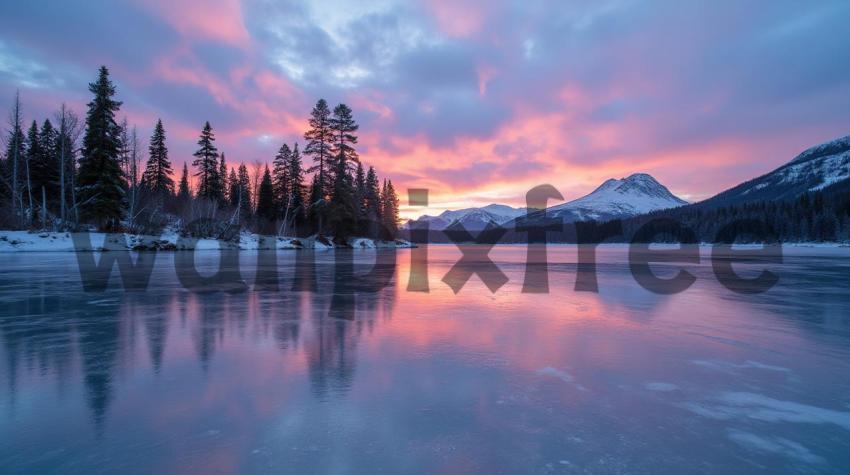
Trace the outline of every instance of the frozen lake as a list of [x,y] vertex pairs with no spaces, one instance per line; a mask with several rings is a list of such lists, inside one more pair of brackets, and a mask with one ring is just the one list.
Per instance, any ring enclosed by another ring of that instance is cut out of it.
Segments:
[[[278,252],[279,288],[196,293],[183,289],[174,270],[175,254],[159,253],[147,291],[124,292],[116,275],[106,292],[83,292],[76,257],[70,253],[0,254],[0,473],[270,472],[383,473],[760,472],[847,473],[850,469],[850,249],[785,248],[783,264],[768,264],[780,281],[766,293],[748,295],[732,292],[718,282],[708,261],[683,266],[698,279],[688,290],[666,296],[644,290],[630,274],[624,246],[607,246],[599,249],[598,292],[576,292],[576,247],[552,246],[549,250],[549,293],[523,293],[525,246],[499,246],[489,255],[510,280],[493,293],[475,276],[456,294],[442,279],[461,254],[452,246],[430,246],[428,293],[407,291],[412,250],[398,250],[385,287],[374,293],[334,289],[334,282],[346,282],[350,269],[333,267],[335,252]],[[250,288],[254,280],[257,253],[240,253],[242,275]],[[310,276],[295,270],[298,256],[315,256],[315,289],[309,287]],[[207,273],[219,259],[216,253],[196,253]],[[374,259],[375,251],[356,251],[353,259],[364,264]],[[667,265],[652,265],[660,276],[674,271]],[[292,291],[295,273],[301,290]]]

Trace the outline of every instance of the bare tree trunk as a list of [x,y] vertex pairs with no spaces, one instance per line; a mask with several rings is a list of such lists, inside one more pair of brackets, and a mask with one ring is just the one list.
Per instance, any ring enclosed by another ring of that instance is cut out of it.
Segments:
[[[19,149],[20,145],[18,142],[21,136],[17,133],[21,130],[21,114],[20,93],[16,91],[15,101],[10,119],[13,131],[13,156],[12,185],[12,209],[15,216],[18,220],[18,226],[23,227],[22,199],[19,195],[18,183],[19,173]],[[16,200],[19,200],[19,204],[16,204]],[[19,209],[21,212],[19,215]]]
[[47,210],[46,191],[43,185],[41,189],[42,193],[42,206],[41,213],[42,229],[46,229],[47,225]]
[[73,213],[74,226],[76,229],[79,225],[79,215],[77,203],[76,198],[76,184],[75,179],[76,173],[72,173],[71,178],[71,201]]
[[238,187],[238,197],[235,215],[236,221],[234,222],[238,225],[241,219],[240,213],[242,208],[242,186]]
[[33,201],[30,172],[30,161],[28,157],[26,160],[26,170],[27,188],[29,204],[29,224],[31,227],[32,223],[34,210]]
[[287,236],[288,227],[289,223],[289,215],[291,204],[291,195],[287,197],[285,213],[283,219],[281,235]]
[[66,110],[66,106],[63,102],[59,111],[60,127],[59,139],[60,149],[60,215],[61,225],[65,227],[66,217],[66,179],[65,175],[66,165],[66,142],[68,123]]
[[[66,226],[69,218],[69,214],[74,214],[76,207],[76,202],[74,192],[74,172],[76,168],[72,160],[74,152],[74,146],[78,140],[80,131],[77,117],[72,110],[68,109],[66,104],[62,103],[61,107],[55,114],[55,118],[59,124],[60,160],[60,217],[63,226]],[[70,208],[68,201],[68,187],[71,186],[71,193],[73,197]]]
[[134,125],[129,139],[130,151],[128,166],[128,173],[130,180],[129,227],[134,230],[135,223],[137,198],[137,193],[138,183],[137,178],[138,150],[138,140],[136,127]]
[[[60,215],[61,225],[64,226],[66,219],[66,194],[65,185],[66,181],[65,176],[65,126],[64,121],[60,125],[60,134],[59,138],[60,144]],[[64,114],[64,103],[63,105],[63,116]]]

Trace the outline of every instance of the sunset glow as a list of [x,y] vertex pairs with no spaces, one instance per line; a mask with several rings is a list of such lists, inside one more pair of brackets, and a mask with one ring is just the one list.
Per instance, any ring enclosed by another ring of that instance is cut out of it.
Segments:
[[[845,2],[726,2],[722,3],[656,2],[650,6],[631,1],[523,2],[521,7],[470,1],[366,2],[355,10],[332,1],[274,2],[219,0],[204,2],[170,1],[56,3],[47,8],[39,2],[9,2],[0,20],[0,99],[10,104],[19,89],[27,120],[49,117],[63,100],[81,114],[89,97],[87,89],[101,63],[109,67],[129,122],[148,138],[158,117],[164,122],[176,171],[191,158],[200,128],[209,119],[229,163],[270,162],[282,142],[302,142],[309,110],[319,97],[350,104],[360,125],[359,153],[363,161],[393,180],[402,200],[402,218],[495,202],[521,206],[528,188],[551,182],[568,201],[591,191],[602,181],[639,172],[650,173],[677,195],[694,202],[777,167],[808,146],[847,134],[850,119],[850,42],[844,22],[850,5]],[[406,208],[406,188],[430,188],[430,208]],[[102,42],[118,33],[120,41]]]

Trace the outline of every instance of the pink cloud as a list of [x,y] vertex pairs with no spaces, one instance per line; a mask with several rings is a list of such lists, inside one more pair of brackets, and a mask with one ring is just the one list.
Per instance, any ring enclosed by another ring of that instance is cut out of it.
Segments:
[[430,12],[441,31],[452,37],[465,37],[472,36],[482,31],[485,23],[485,9],[492,7],[489,3],[481,4],[473,0],[430,0],[424,3],[426,10]]
[[349,96],[348,100],[351,106],[359,110],[365,110],[373,113],[378,116],[381,120],[390,120],[394,118],[394,113],[392,109],[383,103],[383,94],[374,92],[368,93],[356,93]]
[[195,39],[203,39],[217,41],[239,47],[247,47],[250,42],[250,36],[244,24],[241,2],[237,0],[208,0],[201,3],[188,0],[151,1],[141,0],[138,4],[156,14],[161,20],[170,25],[178,32],[185,37]]

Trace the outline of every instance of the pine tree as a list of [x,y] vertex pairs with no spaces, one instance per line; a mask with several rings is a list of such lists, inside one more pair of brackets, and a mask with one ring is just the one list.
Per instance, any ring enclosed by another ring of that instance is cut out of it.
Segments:
[[355,170],[354,181],[355,203],[358,209],[359,218],[365,216],[365,212],[366,182],[364,170],[362,164],[358,162]]
[[224,203],[228,203],[228,198],[229,188],[227,180],[228,175],[225,155],[222,151],[219,167],[219,177],[221,189],[221,201]]
[[378,223],[381,223],[381,197],[379,181],[374,168],[370,166],[366,176],[365,183],[364,204],[365,202],[365,218],[368,222],[368,235],[371,237],[378,237]]
[[239,199],[240,201],[241,195],[239,189],[239,180],[237,176],[234,168],[231,167],[227,182],[228,184],[228,195],[230,206],[235,209],[240,206]]
[[364,200],[366,203],[366,212],[369,218],[374,219],[380,218],[381,214],[381,194],[380,183],[378,180],[378,175],[373,167],[369,167],[369,170],[366,174],[366,190]]
[[83,152],[80,162],[76,183],[79,189],[79,204],[81,217],[95,223],[102,228],[107,228],[117,226],[123,214],[125,182],[119,161],[121,127],[115,122],[115,115],[122,103],[112,99],[116,89],[109,79],[107,67],[102,66],[99,71],[99,76],[97,82],[89,84],[89,89],[96,97],[89,103],[86,119],[86,130],[83,141]]
[[58,193],[59,177],[59,169],[57,155],[58,133],[53,126],[50,120],[45,120],[39,133],[39,139],[41,154],[37,161],[34,163],[33,174],[34,190],[40,192],[41,187],[44,187],[49,200],[53,203]]
[[356,133],[359,128],[354,119],[352,111],[346,104],[338,104],[333,111],[333,116],[330,120],[331,127],[334,137],[334,141],[332,149],[334,160],[343,162],[341,167],[334,167],[348,174],[355,163],[359,164],[359,157],[354,147],[358,140]]
[[168,153],[164,128],[161,119],[156,122],[153,134],[151,137],[149,147],[149,158],[142,179],[147,189],[157,200],[160,206],[162,204],[162,200],[174,194],[174,183],[171,177],[172,173],[171,163],[168,157]]
[[[7,166],[9,161],[4,154],[0,153],[0,210],[4,210],[11,194],[10,183],[10,174]],[[0,220],[6,216],[0,215]]]
[[187,164],[184,162],[183,170],[180,181],[178,186],[177,197],[180,204],[186,204],[191,198],[191,193],[188,176],[189,176]]
[[42,149],[48,158],[54,158],[56,151],[58,135],[58,131],[53,126],[49,119],[45,119],[42,125],[39,135]]
[[324,194],[318,180],[318,174],[313,174],[309,192],[309,202],[307,208],[309,223],[314,232],[322,233],[323,218],[327,204],[324,198]]
[[366,186],[365,173],[362,164],[358,162],[355,170],[353,188],[354,202],[356,211],[357,225],[358,232],[362,234],[365,233],[368,228],[368,223],[366,211],[366,204],[365,200],[366,192]]
[[257,202],[256,216],[267,223],[275,222],[277,215],[276,203],[271,175],[268,166],[266,166],[259,188]]
[[279,208],[284,215],[289,205],[290,191],[291,187],[289,175],[290,162],[292,153],[288,145],[284,143],[280,148],[273,161],[273,175],[274,191],[276,200],[279,204]]
[[346,169],[346,160],[343,158],[336,161],[336,167],[334,171],[334,186],[327,213],[328,227],[330,231],[334,235],[335,239],[341,240],[347,238],[357,231],[357,209],[355,203],[354,191],[351,183],[351,179]]
[[356,192],[353,185],[350,170],[353,162],[359,163],[359,159],[352,145],[357,143],[356,131],[358,127],[354,120],[350,109],[343,103],[334,108],[334,114],[330,121],[334,137],[332,151],[334,158],[334,167],[331,176],[333,180],[333,186],[327,215],[329,228],[336,238],[341,239],[348,237],[357,231],[359,206],[357,204]]
[[399,202],[392,184],[391,180],[385,180],[382,192],[382,221],[384,230],[387,239],[394,239],[397,233],[399,220],[398,209]]
[[197,167],[198,171],[194,174],[199,178],[198,184],[197,197],[210,200],[219,203],[222,201],[222,181],[220,176],[219,159],[218,149],[214,145],[215,138],[209,122],[207,121],[201,133],[198,143],[199,149],[193,154],[196,158],[193,162],[193,166]]
[[331,113],[325,100],[321,98],[312,110],[309,122],[310,128],[304,135],[307,144],[303,153],[313,159],[314,164],[307,172],[316,173],[317,183],[322,198],[330,195],[329,169],[331,168],[332,147],[334,136],[330,120]]
[[40,216],[44,219],[51,208],[55,209],[54,205],[57,201],[59,190],[59,168],[57,154],[58,134],[49,120],[45,120],[38,135],[39,153],[32,163],[31,167],[33,192],[38,203],[37,209],[42,210],[45,214]]
[[303,225],[305,217],[305,205],[303,195],[305,191],[303,181],[304,175],[301,157],[297,142],[293,148],[289,161],[287,165],[290,184],[288,200],[288,215],[292,223],[293,227],[297,230]]
[[28,206],[32,220],[36,217],[36,206],[38,202],[33,197],[34,193],[40,192],[40,189],[34,189],[33,184],[33,171],[37,166],[43,155],[39,138],[39,132],[37,124],[34,119],[27,133],[27,140],[26,138],[27,148],[25,158],[25,180],[28,202]]
[[250,175],[244,163],[239,166],[237,175],[238,185],[238,196],[239,212],[242,219],[246,221],[250,220],[253,214]]

